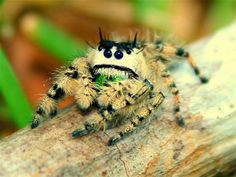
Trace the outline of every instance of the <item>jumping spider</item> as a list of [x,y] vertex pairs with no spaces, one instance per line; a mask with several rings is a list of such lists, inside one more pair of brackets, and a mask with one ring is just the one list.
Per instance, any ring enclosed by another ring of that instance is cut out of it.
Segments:
[[161,91],[161,85],[169,89],[173,96],[174,112],[175,119],[180,126],[184,126],[184,121],[180,114],[179,90],[177,89],[176,85],[166,67],[166,62],[170,61],[174,57],[185,58],[188,62],[196,75],[202,83],[207,83],[207,78],[203,77],[188,52],[181,48],[177,48],[170,44],[162,41],[160,37],[156,36],[150,41],[137,41],[137,33],[132,41],[119,42],[112,40],[104,40],[100,29],[100,41],[97,47],[92,47],[88,53],[87,57],[77,58],[72,62],[70,66],[58,73],[52,86],[43,97],[40,103],[35,111],[32,123],[30,128],[36,128],[42,121],[45,117],[54,116],[56,113],[56,106],[59,100],[69,95],[74,96],[77,104],[80,109],[84,110],[88,109],[92,105],[98,108],[99,115],[88,120],[71,134],[73,138],[84,136],[90,133],[103,129],[108,123],[115,122],[119,119],[125,119],[126,121],[121,127],[120,131],[113,137],[109,138],[108,145],[113,145],[135,130],[138,127],[152,114],[156,111],[163,101],[165,97]]

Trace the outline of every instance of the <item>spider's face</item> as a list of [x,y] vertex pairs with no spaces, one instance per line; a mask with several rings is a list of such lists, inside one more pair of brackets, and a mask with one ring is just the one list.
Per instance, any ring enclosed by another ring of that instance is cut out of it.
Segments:
[[116,74],[119,72],[119,74],[124,75],[128,77],[130,74],[135,76],[136,74],[137,76],[137,69],[142,59],[140,49],[141,51],[141,43],[138,47],[138,45],[136,42],[135,44],[130,42],[123,42],[119,43],[114,41],[101,41],[97,48],[93,52],[93,57],[90,57],[90,64],[93,69],[98,73],[104,73],[109,75]]

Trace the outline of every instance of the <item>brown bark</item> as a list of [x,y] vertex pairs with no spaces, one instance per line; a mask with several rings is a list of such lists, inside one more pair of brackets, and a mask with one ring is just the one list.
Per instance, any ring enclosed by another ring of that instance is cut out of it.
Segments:
[[203,70],[210,78],[210,82],[205,85],[201,85],[194,77],[189,67],[185,62],[181,63],[174,73],[177,83],[180,89],[182,105],[182,112],[186,119],[186,126],[183,128],[177,126],[173,119],[171,98],[167,97],[162,109],[158,111],[155,119],[130,136],[113,147],[107,147],[107,140],[116,132],[117,128],[112,129],[104,132],[98,132],[88,136],[76,139],[75,140],[70,137],[70,133],[89,116],[97,113],[94,111],[87,115],[83,115],[77,110],[73,106],[63,111],[54,119],[50,120],[33,130],[27,127],[6,138],[0,142],[0,176],[141,176],[200,176],[227,175],[236,170],[236,97],[235,89],[236,87],[236,82],[234,78],[236,74],[235,68],[236,64],[235,60],[236,52],[230,49],[235,49],[235,42],[224,44],[224,49],[218,41],[223,34],[226,40],[231,38],[225,37],[231,32],[234,34],[236,24],[230,28],[219,33],[210,40],[197,44],[191,50],[195,57],[203,68]]

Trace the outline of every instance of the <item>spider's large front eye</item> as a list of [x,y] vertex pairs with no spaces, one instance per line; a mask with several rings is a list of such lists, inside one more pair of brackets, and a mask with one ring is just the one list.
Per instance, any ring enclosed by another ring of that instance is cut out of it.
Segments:
[[119,50],[117,50],[114,54],[115,58],[119,60],[120,59],[123,57],[123,53]]
[[111,58],[112,54],[111,50],[108,50],[106,49],[103,54],[105,54],[103,55],[107,58]]
[[128,55],[131,54],[131,50],[129,49],[127,49],[126,52]]

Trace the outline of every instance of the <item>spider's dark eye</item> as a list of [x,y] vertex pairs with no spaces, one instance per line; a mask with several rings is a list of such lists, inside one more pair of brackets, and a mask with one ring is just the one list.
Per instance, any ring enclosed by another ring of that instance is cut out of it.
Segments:
[[128,54],[131,54],[131,50],[127,49],[129,50],[126,50],[127,55]]
[[117,50],[114,54],[115,58],[119,60],[120,59],[123,57],[123,53],[119,50]]
[[103,55],[107,58],[111,58],[112,54],[111,50],[108,50],[106,49],[103,54],[105,54]]
[[103,48],[103,46],[101,45],[99,45],[98,49],[100,52]]

